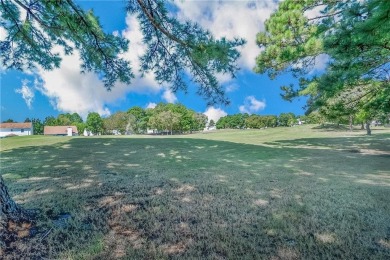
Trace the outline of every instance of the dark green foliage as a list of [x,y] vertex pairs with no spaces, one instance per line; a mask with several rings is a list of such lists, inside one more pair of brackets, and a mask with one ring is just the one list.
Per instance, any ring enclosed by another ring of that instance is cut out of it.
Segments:
[[92,112],[88,114],[86,122],[86,128],[94,134],[101,134],[103,130],[103,120],[98,113],[94,112]]
[[44,131],[44,125],[41,121],[40,119],[34,119],[34,117],[31,121],[33,126],[33,134],[36,135],[42,135]]
[[147,127],[147,123],[149,119],[145,110],[138,106],[137,106],[130,108],[127,112],[128,114],[133,116],[133,123],[134,121],[133,127],[132,127],[135,133],[143,133],[146,131]]
[[323,123],[324,120],[322,116],[317,112],[313,112],[307,115],[299,116],[300,119],[303,123],[308,124],[319,124]]
[[124,134],[128,132],[134,133],[136,128],[136,124],[135,117],[131,114],[129,114],[125,112],[120,112],[120,111],[113,114],[108,117],[103,119],[103,123],[105,132],[107,134],[114,134],[114,130],[119,132],[120,134]]
[[83,134],[85,129],[86,129],[86,123],[80,122],[76,122],[71,125],[75,125],[77,128],[79,135],[82,135]]
[[46,126],[54,126],[58,125],[57,120],[55,117],[51,116],[47,116],[44,121],[43,124]]
[[30,118],[26,118],[24,121],[24,123],[28,123],[32,121],[31,120]]
[[203,130],[206,126],[208,119],[208,118],[205,114],[199,113],[193,113],[193,117],[194,117],[193,123],[192,130],[198,131]]
[[148,118],[148,122],[147,124],[150,129],[157,129],[158,131],[162,131],[169,130],[172,134],[174,130],[174,132],[179,133],[183,133],[202,130],[206,125],[208,119],[207,116],[201,113],[197,113],[181,104],[170,104],[160,103],[153,109],[147,109],[146,112]]
[[277,116],[272,115],[266,116],[257,115],[253,114],[254,115],[251,115],[245,119],[246,125],[249,128],[257,129],[269,127],[276,127],[278,124],[278,120]]
[[83,123],[83,119],[81,117],[78,113],[74,113],[70,115],[70,119],[73,124],[78,123]]
[[[257,59],[256,71],[260,73],[268,73],[272,78],[283,72],[293,72],[300,80],[298,89],[291,85],[281,87],[284,91],[284,98],[289,100],[298,96],[309,96],[308,104],[309,112],[322,108],[328,111],[333,110],[332,115],[343,114],[351,115],[362,109],[374,114],[382,112],[390,112],[390,79],[389,75],[390,53],[390,18],[389,14],[390,6],[390,1],[384,0],[349,1],[315,0],[286,0],[281,3],[278,10],[266,21],[266,32],[258,34],[257,43],[264,49]],[[329,57],[324,74],[307,74],[314,68],[315,58],[321,53]],[[306,17],[307,12],[319,7],[323,10],[315,17]]]
[[14,123],[15,121],[14,120],[10,118],[11,119],[8,119],[2,122],[5,123]]
[[281,113],[278,118],[278,125],[281,126],[291,126],[295,124],[296,122],[296,118],[294,114],[292,113]]
[[248,114],[235,114],[233,115],[228,115],[224,117],[221,117],[216,124],[216,128],[219,129],[239,129],[246,128],[246,118],[250,117],[249,116]]

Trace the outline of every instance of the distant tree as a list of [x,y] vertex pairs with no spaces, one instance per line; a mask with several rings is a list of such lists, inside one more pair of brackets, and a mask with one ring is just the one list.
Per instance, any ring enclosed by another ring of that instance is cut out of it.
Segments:
[[82,123],[73,123],[72,125],[76,126],[77,130],[79,135],[83,135],[84,131],[86,128],[86,123],[80,122]]
[[227,116],[226,116],[219,118],[219,119],[216,123],[216,128],[219,129],[224,129],[229,127],[227,127],[227,123],[228,119]]
[[150,116],[148,122],[148,127],[151,129],[159,131],[164,129],[163,128],[163,127],[160,120],[157,115],[158,114],[154,114]]
[[2,122],[4,123],[12,123],[16,122],[12,119],[8,119],[4,121]]
[[173,134],[173,129],[178,126],[179,126],[180,122],[180,115],[181,114],[170,111],[165,111],[159,114],[158,115],[164,128],[165,129],[170,131],[171,135]]
[[296,118],[294,114],[292,113],[281,113],[278,118],[278,125],[281,126],[291,126],[295,124],[296,122]]
[[168,110],[179,115],[179,121],[177,125],[175,126],[177,130],[181,132],[181,133],[191,131],[194,126],[196,125],[195,116],[195,111],[189,109],[182,104],[168,104],[167,106]]
[[67,113],[65,114],[60,114],[57,116],[57,120],[56,120],[58,125],[64,126],[68,126],[72,125],[72,119],[71,114]]
[[238,113],[240,114],[229,115],[220,118],[216,124],[217,129],[241,129],[246,127],[245,119],[249,117],[249,115],[248,114],[244,114]]
[[314,111],[310,113],[309,114],[300,116],[301,121],[302,121],[306,124],[320,124],[324,123],[324,118],[318,111]]
[[261,118],[257,115],[252,114],[247,118],[246,119],[246,125],[248,128],[255,129],[259,129],[263,127],[261,120]]
[[70,115],[70,121],[72,122],[72,126],[74,124],[80,123],[83,123],[83,119],[81,117],[78,113],[74,113]]
[[156,129],[160,131],[166,131],[172,135],[173,133],[173,129],[178,126],[178,125],[180,121],[180,114],[174,112],[167,110],[169,111],[163,111],[150,117],[149,122],[150,127]]
[[146,131],[148,119],[147,115],[145,110],[138,106],[136,106],[131,108],[126,112],[130,115],[132,115],[132,117],[129,117],[129,122],[132,128],[132,131],[136,133],[141,133]]
[[24,121],[24,123],[30,123],[31,121],[31,119],[27,117]]
[[58,125],[57,119],[55,117],[51,116],[47,116],[44,121],[43,124],[46,126],[54,126]]
[[252,114],[246,118],[245,119],[245,123],[248,128],[252,128],[257,129],[269,127],[276,127],[277,125],[277,117],[272,115],[267,115],[265,116]]
[[130,120],[133,116],[125,112],[124,112],[119,111],[115,113],[106,118],[103,119],[103,122],[104,128],[108,134],[112,134],[112,131],[115,130],[119,131],[122,135],[129,131],[134,132],[133,127],[134,129],[134,120]]
[[213,119],[211,119],[209,123],[209,127],[214,127],[215,125],[215,123]]
[[40,119],[34,119],[34,117],[31,121],[33,126],[33,134],[36,135],[42,135],[44,132],[44,125],[41,121]]
[[266,127],[276,127],[277,125],[277,116],[273,115],[267,115],[269,116],[264,116],[265,120],[266,124],[265,122]]
[[86,124],[87,129],[96,135],[97,134],[101,133],[103,130],[103,120],[99,114],[95,112],[90,112],[87,117]]
[[371,135],[371,130],[370,125],[373,118],[374,118],[375,114],[378,111],[371,111],[364,109],[362,109],[356,113],[356,121],[360,123],[361,125],[361,129],[366,129],[367,135]]
[[194,118],[194,125],[193,129],[197,131],[202,130],[206,127],[208,121],[208,117],[205,114],[201,113],[195,113],[193,114]]

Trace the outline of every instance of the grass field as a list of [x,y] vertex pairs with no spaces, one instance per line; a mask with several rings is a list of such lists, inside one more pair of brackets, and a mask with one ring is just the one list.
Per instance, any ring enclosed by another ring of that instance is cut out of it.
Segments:
[[6,258],[105,259],[119,258],[138,259],[326,259],[390,259],[390,129],[374,128],[372,136],[366,136],[360,131],[351,132],[328,129],[314,129],[310,126],[303,127],[231,131],[168,137],[127,138],[104,137],[76,138],[18,137],[1,140],[1,172],[14,199],[26,208],[36,210],[38,221],[33,237],[20,240],[10,246]]

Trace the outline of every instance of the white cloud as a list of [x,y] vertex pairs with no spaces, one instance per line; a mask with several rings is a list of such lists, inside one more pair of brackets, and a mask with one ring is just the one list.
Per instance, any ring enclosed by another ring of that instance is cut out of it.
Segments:
[[102,82],[96,74],[88,72],[84,74],[80,74],[80,62],[79,55],[76,51],[73,55],[69,56],[62,55],[62,62],[60,68],[50,71],[46,71],[41,68],[38,69],[38,75],[41,79],[41,83],[38,90],[49,98],[51,103],[55,109],[64,112],[78,112],[83,118],[90,112],[97,112],[103,116],[109,115],[110,113],[105,104],[117,100],[126,93],[126,88],[123,86],[115,86],[112,91],[107,92]]
[[149,102],[146,107],[147,109],[150,108],[152,109],[156,107],[158,105],[156,103],[150,102]]
[[305,11],[304,14],[308,19],[313,19],[322,15],[324,14],[320,13],[325,9],[325,5],[321,5],[316,7]]
[[176,96],[170,89],[166,89],[163,94],[162,97],[166,102],[171,103],[175,103],[177,101],[177,97]]
[[27,84],[30,82],[27,80],[23,80],[22,82],[22,86],[20,89],[16,89],[15,92],[21,94],[29,109],[32,109],[32,102],[34,98],[35,94],[33,88],[28,87]]
[[[144,51],[144,46],[142,42],[142,35],[139,29],[138,21],[133,17],[127,16],[126,19],[127,28],[121,32],[123,37],[131,40],[129,50],[121,56],[132,62],[131,63],[135,77],[130,85],[118,83],[108,92],[99,78],[97,74],[89,72],[82,74],[80,72],[80,56],[76,50],[71,56],[65,56],[62,49],[58,47],[53,51],[61,53],[62,60],[60,68],[50,71],[46,71],[38,67],[37,74],[41,81],[41,84],[37,89],[49,98],[51,103],[55,109],[64,112],[78,112],[83,118],[91,111],[98,112],[101,116],[106,116],[111,113],[107,107],[107,104],[116,103],[125,97],[127,93],[131,92],[144,93],[158,93],[163,87],[158,84],[154,79],[153,75],[147,74],[142,78],[139,69],[140,63],[138,57],[142,55]],[[169,97],[173,99],[174,95]]]
[[239,106],[239,111],[242,113],[246,113],[251,114],[265,109],[266,105],[266,104],[265,100],[258,100],[253,96],[249,96],[245,98],[244,103],[243,105]]
[[247,40],[247,44],[241,48],[241,57],[238,63],[243,68],[251,70],[255,64],[255,57],[259,54],[260,50],[256,44],[256,33],[264,30],[264,22],[277,7],[278,3],[273,0],[259,0],[255,1],[174,1],[179,9],[178,16],[181,20],[189,19],[198,23],[212,32],[216,38],[225,37],[232,39],[235,37],[240,37]]
[[156,93],[160,91],[163,87],[155,81],[154,74],[152,73],[147,73],[142,77],[140,72],[141,64],[139,58],[144,54],[146,50],[146,46],[143,41],[143,37],[138,20],[132,15],[128,14],[126,17],[126,22],[127,28],[122,31],[122,36],[130,41],[129,48],[127,52],[122,55],[122,57],[130,61],[133,69],[133,73],[135,74],[135,78],[131,84],[132,88],[132,92],[145,93]]
[[315,59],[315,63],[314,67],[310,73],[311,74],[316,72],[325,70],[330,59],[329,55],[325,54],[319,54]]
[[230,85],[226,86],[225,90],[227,93],[232,92],[233,92],[239,89],[239,86],[238,85],[233,83],[234,84],[228,84]]
[[216,108],[212,106],[210,107],[208,107],[206,111],[202,114],[205,114],[208,118],[209,121],[212,120],[216,123],[220,118],[227,115],[227,113],[223,110],[219,108]]
[[8,34],[5,28],[4,27],[0,27],[0,41],[4,41],[6,38]]
[[[8,33],[7,32],[4,28],[5,27],[0,27],[0,41],[4,41],[6,38]],[[1,60],[0,65],[0,74],[5,72],[6,70],[6,68],[7,67],[3,66],[3,62],[1,59],[0,62]]]

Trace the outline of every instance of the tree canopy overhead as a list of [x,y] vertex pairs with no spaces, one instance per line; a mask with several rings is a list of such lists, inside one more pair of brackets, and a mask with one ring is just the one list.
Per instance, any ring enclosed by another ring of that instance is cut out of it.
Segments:
[[[79,51],[82,63],[81,70],[85,72],[90,71],[97,73],[103,81],[106,88],[111,89],[117,81],[130,84],[133,76],[131,65],[127,60],[120,58],[120,54],[128,51],[128,41],[120,36],[104,32],[98,19],[92,11],[85,11],[71,0],[56,1],[6,0],[0,0],[0,11],[1,15],[0,26],[6,30],[6,37],[0,41],[0,58],[4,67],[22,70],[40,65],[43,69],[50,70],[60,66],[61,58],[56,48],[61,45],[66,55],[72,54],[75,50]],[[191,80],[198,84],[198,94],[204,97],[209,104],[220,103],[228,104],[225,94],[216,77],[216,73],[229,73],[233,78],[238,67],[236,63],[240,53],[235,48],[244,44],[244,39],[215,39],[210,32],[202,28],[197,24],[190,21],[180,22],[174,16],[169,14],[166,1],[158,0],[127,0],[126,11],[138,17],[146,46],[146,52],[141,59],[141,72],[154,72],[156,80],[160,83],[168,83],[173,91],[187,90],[186,76],[189,72]]]
[[[324,0],[286,0],[280,3],[278,10],[266,21],[266,31],[258,34],[257,43],[263,50],[256,60],[255,72],[266,73],[273,78],[284,72],[292,72],[299,80],[299,88],[292,85],[281,87],[285,91],[283,97],[288,100],[298,96],[308,96],[309,111],[334,103],[341,103],[346,107],[358,107],[366,109],[385,110],[390,111],[390,1],[384,0],[350,0],[346,1]],[[328,59],[324,73],[310,73],[318,61],[319,54]]]

